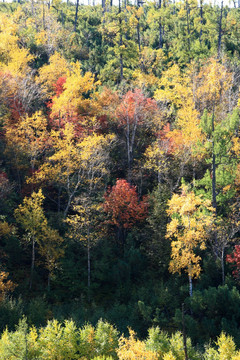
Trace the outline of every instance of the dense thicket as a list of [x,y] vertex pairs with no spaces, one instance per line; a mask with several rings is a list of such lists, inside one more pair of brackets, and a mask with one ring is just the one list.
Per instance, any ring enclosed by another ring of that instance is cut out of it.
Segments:
[[183,302],[186,332],[195,344],[202,344],[218,337],[222,330],[234,337],[236,344],[240,345],[239,241],[240,149],[239,128],[240,8],[198,3],[194,0],[172,3],[167,1],[134,5],[125,2],[115,6],[106,1],[96,6],[56,2],[0,3],[0,255],[0,328],[12,330],[24,314],[30,326],[45,326],[48,320],[73,319],[78,327],[89,321],[94,324],[102,318],[117,326],[120,332],[126,333],[128,325],[141,337],[146,337],[148,327],[157,326],[170,334],[182,329]]
[[[15,331],[10,332],[6,329],[3,333],[0,340],[0,347],[1,359],[6,360],[23,360],[27,359],[52,360],[72,360],[76,359],[93,360],[142,360],[146,359],[151,360],[186,360],[186,354],[183,348],[183,335],[178,331],[170,336],[158,327],[153,327],[148,330],[148,335],[145,341],[139,340],[133,330],[129,329],[129,337],[120,336],[118,330],[108,323],[99,320],[95,328],[88,324],[79,329],[73,321],[66,321],[62,324],[55,320],[49,321],[47,325],[38,329],[34,327],[28,327],[25,318],[17,326]],[[193,360],[218,360],[227,359],[238,360],[240,355],[232,338],[224,333],[221,333],[216,342],[216,346],[207,345],[205,349],[201,351],[193,346],[189,338],[186,339],[187,349],[187,356]]]

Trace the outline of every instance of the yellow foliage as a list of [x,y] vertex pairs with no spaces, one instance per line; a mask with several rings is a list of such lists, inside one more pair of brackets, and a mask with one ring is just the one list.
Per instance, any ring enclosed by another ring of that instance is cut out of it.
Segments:
[[106,136],[94,134],[86,137],[80,142],[76,142],[75,139],[74,126],[68,122],[61,133],[56,131],[52,131],[51,136],[55,153],[47,159],[44,165],[40,169],[36,176],[39,179],[48,179],[63,182],[72,175],[79,171],[79,179],[90,181],[98,179],[96,178],[87,178],[87,173],[92,174],[91,170],[94,170],[94,173],[103,175],[106,171],[104,160],[107,154],[104,153],[106,148],[110,145],[114,138],[114,135],[106,135]]
[[31,116],[26,115],[26,116],[20,118],[19,122],[14,126],[8,125],[6,128],[6,134],[7,144],[16,150],[17,155],[18,157],[18,151],[22,152],[30,158],[32,168],[34,168],[35,163],[37,158],[45,149],[49,145],[48,140],[47,121],[40,110]]
[[200,196],[196,196],[193,191],[188,191],[187,185],[182,185],[181,194],[174,194],[168,203],[169,207],[166,213],[171,216],[171,220],[167,227],[167,233],[166,237],[169,238],[174,239],[171,243],[172,250],[169,270],[174,273],[179,271],[179,274],[183,268],[192,278],[199,277],[201,269],[200,264],[201,258],[195,255],[194,250],[199,246],[201,250],[206,248],[207,230],[213,223],[213,209],[209,200],[203,200]]
[[169,352],[165,354],[164,353],[163,360],[176,360],[176,358],[173,354],[171,350],[170,352]]
[[88,99],[84,97],[84,95],[94,91],[96,88],[97,83],[94,82],[94,77],[91,72],[87,72],[83,75],[82,75],[80,63],[76,62],[71,64],[71,68],[67,70],[67,76],[65,84],[63,86],[64,90],[59,97],[54,97],[53,101],[52,112],[52,116],[59,116],[59,112],[63,116],[74,116],[81,107],[85,109],[88,105],[91,109],[90,103],[92,103],[92,99]]
[[117,353],[119,360],[157,360],[158,358],[157,354],[151,351],[147,350],[146,349],[145,343],[137,339],[133,330],[129,329],[129,331],[130,335],[128,339],[123,336],[120,337],[119,342],[119,347],[117,351]]
[[204,68],[203,67],[198,76],[199,80],[199,85],[197,90],[196,95],[202,104],[202,108],[214,108],[217,104],[221,105],[221,100],[226,93],[228,89],[232,86],[232,73],[228,72],[225,66],[221,63],[217,60],[219,59],[211,58]]
[[192,95],[190,86],[189,88],[190,78],[186,75],[181,73],[181,71],[178,65],[174,64],[171,68],[167,69],[163,74],[159,82],[159,89],[155,93],[155,99],[159,101],[165,102],[169,102],[177,107],[177,108],[183,106],[185,102]]
[[53,146],[54,153],[48,158],[35,175],[33,179],[29,179],[29,181],[42,181],[55,182],[62,185],[67,192],[70,201],[80,186],[86,185],[90,192],[101,180],[107,172],[107,164],[109,160],[109,152],[108,150],[114,139],[114,135],[98,135],[94,133],[78,141],[74,138],[76,138],[73,124],[67,123],[64,129],[51,132],[51,139]]
[[147,85],[153,86],[157,85],[158,81],[158,79],[151,71],[149,72],[151,73],[147,74],[138,69],[134,71],[133,76],[134,80],[134,84],[139,88],[142,88]]
[[163,147],[160,141],[155,141],[154,143],[147,148],[144,155],[146,159],[146,161],[144,165],[145,168],[153,170],[159,174],[167,170],[167,163],[166,159],[167,149]]
[[67,217],[66,221],[70,226],[70,232],[69,237],[77,239],[79,241],[84,242],[82,243],[90,249],[94,243],[99,239],[100,235],[100,231],[98,230],[97,221],[99,213],[102,209],[102,205],[98,204],[93,204],[89,199],[85,197],[81,197],[80,200],[81,203],[73,206],[74,214]]
[[203,141],[203,137],[200,126],[200,116],[199,112],[195,109],[194,104],[191,98],[189,98],[178,111],[177,126],[179,130],[176,129],[166,135],[173,138],[175,147],[174,146],[175,153],[181,154],[188,149],[191,151],[191,155],[196,157],[201,155],[194,152],[198,143]]
[[13,225],[9,225],[6,221],[0,221],[0,237],[7,236],[14,233],[15,229]]
[[29,69],[28,65],[30,61],[32,61],[34,57],[30,54],[28,50],[24,48],[21,48],[18,44],[18,38],[16,34],[17,27],[16,26],[11,18],[4,14],[0,14],[0,71],[10,73],[14,76],[18,75],[22,75],[26,74]]
[[49,96],[53,96],[54,94],[54,89],[53,84],[55,84],[60,77],[67,76],[67,72],[69,66],[66,60],[57,52],[56,52],[50,57],[49,62],[50,63],[43,66],[39,69],[39,76],[37,79],[38,82],[41,83],[43,88]]
[[232,150],[238,157],[240,154],[240,139],[238,137],[234,137],[232,140],[233,143]]
[[45,266],[49,271],[50,274],[56,266],[57,260],[63,255],[63,251],[60,246],[63,242],[63,238],[58,234],[57,230],[52,229],[49,227],[47,219],[44,214],[43,207],[43,202],[45,198],[43,194],[41,188],[37,193],[35,192],[32,193],[31,197],[27,198],[25,197],[22,204],[15,211],[15,215],[16,219],[30,236],[30,240],[38,242],[39,248],[39,253],[44,257],[45,261]]
[[221,333],[216,343],[218,346],[218,352],[221,360],[232,360],[235,353],[236,346],[231,336],[227,336],[225,333]]
[[232,356],[231,360],[240,360],[240,351],[238,351],[235,353],[236,354]]
[[31,233],[31,235],[37,238],[41,235],[42,231],[47,227],[47,220],[45,217],[42,206],[43,206],[44,196],[41,189],[37,193],[33,192],[30,198],[24,197],[23,204],[18,207],[15,211],[15,215],[17,222],[19,222],[27,232]]

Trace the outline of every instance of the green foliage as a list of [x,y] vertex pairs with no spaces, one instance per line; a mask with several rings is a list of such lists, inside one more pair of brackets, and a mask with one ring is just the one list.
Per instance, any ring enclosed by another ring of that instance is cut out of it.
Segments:
[[[142,2],[137,6],[127,1],[116,6],[107,0],[96,6],[79,5],[76,20],[76,3],[53,0],[50,5],[43,1],[4,3],[0,4],[0,226],[0,273],[7,272],[15,286],[12,299],[2,296],[0,300],[0,357],[4,359],[117,360],[119,331],[126,334],[128,326],[138,333],[130,339],[122,338],[122,345],[132,348],[134,354],[156,356],[161,360],[184,360],[182,329],[181,303],[186,305],[185,321],[187,334],[196,345],[216,341],[201,356],[208,360],[236,360],[239,355],[234,344],[240,345],[239,327],[240,315],[239,283],[235,289],[230,265],[224,266],[227,247],[237,245],[240,228],[239,207],[240,182],[239,97],[240,14],[238,8],[199,3],[195,0],[177,1]],[[176,207],[183,177],[194,199],[210,199],[217,213],[214,223],[201,227],[200,202],[192,210],[193,200],[187,197],[181,208],[184,216],[167,212],[170,197]],[[104,193],[118,182],[129,183],[134,190],[134,196],[128,188],[125,195],[113,200],[110,220],[103,209]],[[185,270],[198,278],[197,284],[193,281],[193,297],[188,299],[185,275],[169,274],[171,245],[166,232],[171,233],[172,243],[175,247],[170,268],[175,271]],[[188,339],[189,360],[201,358]],[[220,263],[228,285],[221,286]],[[143,213],[138,206],[147,195]],[[15,327],[24,314],[29,321],[22,320],[14,332]],[[192,247],[186,255],[186,239]],[[87,285],[87,277],[91,272],[91,287]],[[115,211],[121,202],[122,214]],[[125,211],[127,197],[129,214]],[[214,184],[216,200],[213,204]],[[145,342],[136,339],[148,337]],[[196,271],[190,267],[197,263]],[[69,225],[63,220],[68,216]]]
[[[210,287],[202,291],[197,290],[193,292],[193,296],[187,300],[188,313],[186,315],[186,324],[187,332],[196,344],[201,339],[205,342],[209,341],[209,337],[215,339],[223,331],[234,337],[237,344],[240,344],[239,331],[239,327],[238,325],[240,317],[240,313],[239,309],[240,303],[240,295],[238,290],[235,287],[231,289],[227,285],[216,288]],[[182,321],[182,314],[180,310],[178,310],[175,315],[175,321],[180,325]]]
[[154,352],[157,352],[161,359],[161,357],[170,350],[170,344],[168,335],[164,332],[158,327],[154,327],[156,328],[150,328],[148,331],[148,337],[146,341],[146,348]]
[[1,333],[7,326],[9,330],[13,330],[18,323],[19,321],[22,317],[24,313],[24,305],[22,300],[20,297],[19,299],[5,298],[0,304],[0,320],[1,328],[0,326]]
[[113,326],[108,323],[101,320],[99,320],[97,324],[95,332],[96,348],[96,352],[101,355],[109,355],[111,359],[116,359],[116,349],[118,345],[118,332]]

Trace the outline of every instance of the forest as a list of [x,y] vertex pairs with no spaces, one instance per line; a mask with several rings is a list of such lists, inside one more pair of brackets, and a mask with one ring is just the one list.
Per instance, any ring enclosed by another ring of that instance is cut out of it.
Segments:
[[20,1],[0,4],[0,359],[105,360],[156,360],[240,360],[240,214],[240,4],[233,2],[228,6],[222,2],[218,5],[195,0],[146,2],[138,0],[135,4],[119,0],[118,6],[107,0],[97,5],[93,2],[86,5],[58,0]]

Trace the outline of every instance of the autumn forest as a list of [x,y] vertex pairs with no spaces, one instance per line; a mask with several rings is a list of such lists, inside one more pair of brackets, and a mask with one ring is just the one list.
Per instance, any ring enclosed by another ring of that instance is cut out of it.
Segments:
[[240,49],[240,4],[233,1],[229,6],[193,0],[173,1],[169,0],[128,2],[119,0],[118,5],[106,0],[100,4],[41,0],[0,3],[0,360],[145,360],[240,360]]

